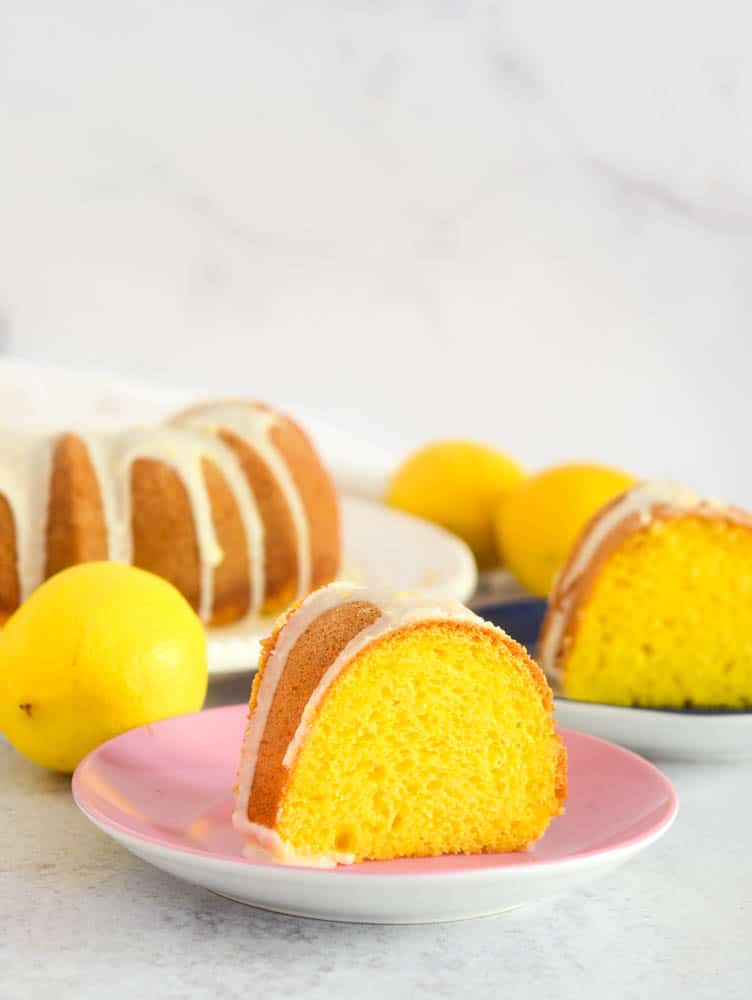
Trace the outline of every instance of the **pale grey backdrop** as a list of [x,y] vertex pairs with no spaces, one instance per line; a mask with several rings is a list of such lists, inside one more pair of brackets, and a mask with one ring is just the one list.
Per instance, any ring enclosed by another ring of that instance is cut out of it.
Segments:
[[0,339],[10,354],[251,394],[317,411],[397,450],[436,433],[469,434],[495,441],[532,465],[570,457],[600,458],[649,474],[679,477],[712,494],[752,504],[752,474],[747,457],[752,299],[752,12],[743,0],[704,5],[672,0],[614,5],[582,0],[565,5],[519,0],[503,3],[183,3],[2,0],[0,18]]

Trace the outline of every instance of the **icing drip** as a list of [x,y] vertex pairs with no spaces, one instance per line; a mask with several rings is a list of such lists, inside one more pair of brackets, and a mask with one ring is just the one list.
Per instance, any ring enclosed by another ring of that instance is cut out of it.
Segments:
[[556,688],[560,689],[563,677],[557,662],[576,600],[577,585],[600,548],[618,527],[632,516],[637,515],[643,527],[651,522],[654,510],[659,507],[667,507],[682,511],[689,511],[708,504],[687,487],[677,483],[657,481],[646,481],[626,491],[621,498],[596,519],[580,542],[574,556],[564,568],[553,586],[552,594],[558,595],[552,608],[548,625],[537,650],[538,662]]
[[[108,560],[131,564],[133,555],[131,476],[133,463],[140,459],[154,459],[174,470],[185,488],[191,510],[198,549],[200,569],[199,615],[204,622],[211,619],[214,602],[214,572],[224,557],[213,524],[209,494],[203,471],[204,458],[215,464],[232,494],[246,533],[251,600],[245,619],[257,613],[265,597],[265,558],[264,529],[253,492],[233,450],[216,435],[219,429],[230,431],[255,450],[277,482],[290,511],[295,528],[297,543],[299,596],[307,592],[312,577],[308,521],[302,500],[286,463],[268,437],[277,419],[273,412],[247,404],[224,404],[201,407],[162,427],[137,429],[111,434],[81,433],[99,489],[106,532]],[[0,466],[0,492],[11,507],[15,524],[19,586],[22,601],[44,580],[46,557],[46,526],[54,442],[45,436],[4,432]]]
[[156,460],[175,470],[184,486],[189,500],[199,553],[200,577],[200,600],[198,612],[202,620],[207,621],[211,616],[214,600],[213,578],[215,567],[221,563],[223,556],[213,525],[209,495],[202,469],[202,460],[213,456],[214,448],[206,435],[164,427],[153,429],[135,430],[108,436],[83,436],[97,476],[107,531],[108,558],[112,561],[127,563],[133,562],[132,507],[131,478],[133,463],[140,459]]
[[288,656],[301,636],[316,619],[330,609],[348,600],[374,603],[381,612],[378,619],[354,636],[326,671],[309,698],[296,731],[285,752],[282,764],[289,769],[307,736],[321,701],[338,676],[367,645],[403,627],[424,620],[467,620],[495,632],[501,631],[456,601],[426,603],[426,598],[386,596],[346,582],[335,582],[311,594],[288,618],[265,665],[259,684],[255,705],[248,722],[238,775],[233,822],[235,828],[254,841],[250,856],[264,856],[289,863],[321,865],[351,862],[341,857],[301,857],[273,831],[266,827],[248,820],[247,812],[260,746],[276,691],[282,677]]
[[181,425],[198,426],[214,431],[222,429],[234,434],[246,443],[260,456],[275,478],[284,498],[293,521],[297,543],[298,584],[297,589],[298,598],[305,596],[310,589],[311,577],[311,551],[309,526],[302,499],[286,462],[271,442],[269,434],[275,422],[275,416],[271,411],[221,403],[204,407],[194,414],[190,413],[181,420]]

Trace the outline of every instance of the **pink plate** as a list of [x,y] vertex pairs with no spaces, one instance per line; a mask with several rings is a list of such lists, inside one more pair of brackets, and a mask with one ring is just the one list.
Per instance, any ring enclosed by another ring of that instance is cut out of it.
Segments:
[[102,745],[81,762],[73,778],[73,793],[80,810],[105,832],[140,857],[173,874],[243,902],[277,911],[329,919],[382,922],[416,922],[454,919],[492,913],[560,892],[617,866],[667,832],[677,812],[677,799],[668,779],[652,765],[624,748],[572,730],[560,729],[569,753],[569,796],[565,814],[553,821],[545,836],[529,851],[497,855],[457,856],[367,863],[321,870],[244,860],[241,839],[231,826],[231,796],[246,713],[245,704],[179,717],[130,731]]

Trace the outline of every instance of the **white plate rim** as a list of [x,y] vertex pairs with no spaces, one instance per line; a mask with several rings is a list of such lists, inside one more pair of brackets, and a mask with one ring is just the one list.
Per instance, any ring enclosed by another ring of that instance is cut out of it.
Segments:
[[349,882],[373,884],[382,879],[397,880],[401,883],[423,884],[427,881],[472,880],[534,878],[534,873],[547,873],[552,870],[577,869],[628,859],[646,849],[669,832],[679,814],[679,798],[675,795],[672,810],[659,827],[627,844],[616,847],[597,849],[581,855],[539,862],[533,865],[488,867],[476,869],[405,874],[392,871],[366,875],[352,870],[343,872],[339,869],[267,864],[246,860],[214,857],[197,849],[168,847],[126,830],[114,821],[104,821],[85,808],[74,793],[74,799],[78,808],[98,829],[143,857],[135,848],[145,845],[149,850],[145,853],[159,855],[166,859],[178,856],[199,859],[197,864],[228,872],[261,869],[266,873],[275,872],[282,875],[315,881],[345,874]]
[[[405,874],[398,872],[380,872],[372,874],[359,874],[355,867],[320,868],[259,862],[252,859],[237,859],[214,856],[201,848],[171,847],[156,843],[148,837],[134,833],[127,827],[115,820],[104,818],[84,805],[77,792],[77,778],[75,772],[72,781],[72,792],[76,805],[83,814],[108,835],[122,837],[122,841],[145,845],[156,853],[163,852],[163,857],[188,856],[219,867],[229,866],[228,870],[254,870],[301,873],[302,877],[322,876],[329,879],[334,873],[346,871],[348,878],[372,881],[384,878],[427,880],[459,876],[463,878],[486,875],[491,872],[506,873],[506,877],[513,877],[521,873],[566,868],[622,855],[628,856],[648,846],[668,832],[675,820],[679,810],[679,797],[671,781],[656,765],[632,750],[612,741],[556,724],[558,731],[572,732],[579,738],[608,746],[609,750],[637,759],[641,766],[650,769],[667,789],[672,806],[671,812],[654,830],[637,836],[625,844],[614,847],[596,848],[574,855],[527,865],[491,867],[466,871],[454,871]],[[245,704],[232,706],[226,705],[172,718],[186,718],[194,715],[225,711],[229,708],[245,708]],[[116,736],[89,753],[79,764],[77,770],[109,743],[118,740],[121,736]]]
[[[613,871],[663,837],[673,827],[680,805],[673,784],[658,768],[623,747],[609,743],[610,751],[622,757],[635,758],[642,770],[649,768],[666,792],[660,819],[649,829],[615,845],[571,851],[563,856],[519,865],[492,864],[487,867],[462,867],[414,869],[359,872],[357,866],[331,870],[265,863],[182,844],[164,844],[100,812],[94,802],[92,810],[79,798],[76,775],[73,781],[73,797],[79,810],[96,828],[144,862],[179,879],[239,903],[262,910],[311,919],[366,924],[415,924],[449,922],[503,913],[529,903],[549,899]],[[575,735],[593,745],[608,742],[575,731]]]
[[690,761],[700,763],[743,761],[752,758],[752,711],[697,712],[644,707],[622,706],[573,699],[555,695],[556,718],[566,726],[622,746],[650,760]]

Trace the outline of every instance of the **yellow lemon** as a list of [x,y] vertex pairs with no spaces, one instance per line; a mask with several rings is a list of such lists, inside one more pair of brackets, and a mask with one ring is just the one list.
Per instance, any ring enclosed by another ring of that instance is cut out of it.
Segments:
[[131,566],[105,562],[77,565],[50,578],[14,613],[0,633],[0,729],[19,752],[41,766],[69,773],[90,750],[114,735],[155,720],[200,709],[207,689],[206,639],[202,625],[188,603],[172,585],[158,577]]
[[571,550],[586,522],[601,506],[634,483],[634,478],[620,470],[593,464],[569,464],[549,468],[529,477],[519,484],[502,499],[496,517],[496,528],[499,550],[505,564],[528,591],[540,596],[547,596],[555,576]]
[[493,567],[498,561],[493,528],[494,515],[504,494],[522,478],[523,472],[514,460],[490,447],[459,440],[449,440],[428,444],[408,457],[394,475],[387,489],[387,501],[390,505],[439,524],[460,537],[470,546],[481,568]]

